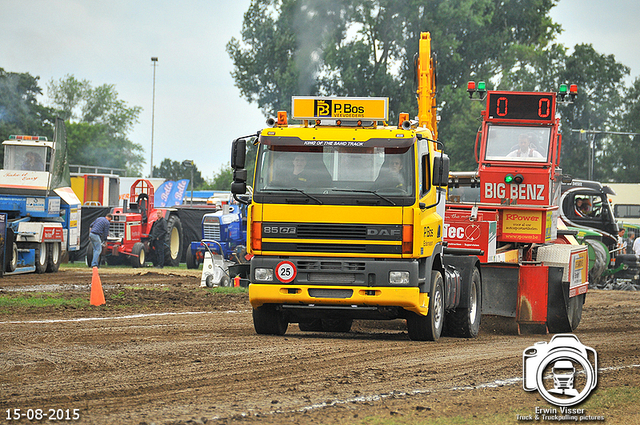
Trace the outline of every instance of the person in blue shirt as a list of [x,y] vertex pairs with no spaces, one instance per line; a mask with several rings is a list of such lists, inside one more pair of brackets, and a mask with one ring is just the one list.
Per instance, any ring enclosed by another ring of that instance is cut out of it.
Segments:
[[93,255],[91,263],[91,267],[99,267],[99,259],[102,249],[102,244],[106,241],[109,234],[109,230],[110,222],[112,218],[112,214],[108,213],[105,217],[99,217],[91,224],[89,236],[93,249]]

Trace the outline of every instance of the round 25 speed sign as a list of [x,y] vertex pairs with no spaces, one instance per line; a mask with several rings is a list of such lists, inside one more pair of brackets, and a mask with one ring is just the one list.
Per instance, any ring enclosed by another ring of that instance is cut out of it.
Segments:
[[288,283],[294,280],[297,272],[295,266],[292,262],[288,261],[282,261],[277,265],[276,270],[276,277],[283,283]]

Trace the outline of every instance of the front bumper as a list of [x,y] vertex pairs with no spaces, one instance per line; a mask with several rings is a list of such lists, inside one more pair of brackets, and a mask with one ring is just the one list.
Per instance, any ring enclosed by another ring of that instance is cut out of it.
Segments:
[[[275,304],[287,307],[303,308],[334,307],[342,310],[350,308],[357,310],[363,308],[400,308],[423,315],[427,315],[429,296],[421,290],[425,279],[420,277],[418,260],[388,259],[308,257],[255,256],[251,261],[251,283],[249,287],[249,296],[252,307],[257,308],[264,304]],[[283,262],[294,268],[294,277],[285,282],[278,278],[277,270]],[[274,269],[273,281],[260,281],[255,278],[257,268]],[[389,283],[389,276],[391,271],[408,273],[409,278],[407,282],[402,284]]]

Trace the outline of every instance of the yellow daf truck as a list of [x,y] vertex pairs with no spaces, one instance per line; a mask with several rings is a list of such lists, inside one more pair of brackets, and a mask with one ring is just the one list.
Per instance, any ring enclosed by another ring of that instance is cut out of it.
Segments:
[[[350,331],[353,319],[406,319],[411,340],[437,340],[443,331],[450,335],[476,337],[480,325],[481,279],[477,253],[465,249],[444,259],[443,223],[450,162],[437,139],[434,69],[429,33],[422,33],[417,68],[419,113],[414,121],[404,112],[396,124],[388,124],[388,98],[293,97],[291,118],[283,111],[252,139],[257,146],[253,192],[248,215],[248,252],[252,254],[249,291],[255,329],[258,334],[285,334],[289,323],[297,323],[302,331]],[[247,137],[233,141],[232,162],[234,177],[232,192],[244,195],[247,186],[245,164]]]

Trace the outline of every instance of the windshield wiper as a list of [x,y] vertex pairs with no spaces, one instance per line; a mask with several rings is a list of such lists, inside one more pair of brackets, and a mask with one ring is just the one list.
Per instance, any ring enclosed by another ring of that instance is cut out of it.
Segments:
[[279,188],[277,189],[270,189],[262,191],[263,192],[298,192],[315,201],[319,204],[323,204],[323,202],[319,199],[307,193],[300,189],[296,188]]
[[368,193],[372,194],[383,200],[384,200],[390,203],[391,205],[395,206],[398,205],[389,198],[384,196],[377,193],[377,191],[372,190],[350,189],[345,189],[333,188],[332,190],[336,191],[347,192]]

